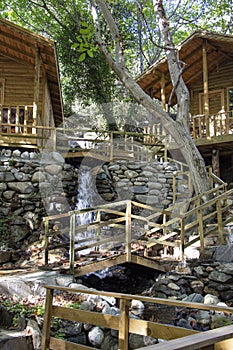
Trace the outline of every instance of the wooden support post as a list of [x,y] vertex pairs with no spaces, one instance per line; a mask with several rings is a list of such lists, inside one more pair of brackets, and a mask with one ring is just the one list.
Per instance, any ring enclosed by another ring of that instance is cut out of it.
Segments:
[[166,100],[165,85],[165,79],[164,72],[161,77],[160,83],[161,89],[161,96],[162,106],[163,110],[166,110]]
[[176,201],[177,196],[176,185],[176,173],[173,173],[172,185],[173,191],[173,205]]
[[217,221],[218,229],[219,243],[222,244],[224,243],[223,234],[223,228],[222,217],[221,204],[221,200],[217,200],[216,206],[217,212]]
[[74,212],[70,213],[70,232],[69,230],[70,238],[70,253],[69,251],[70,259],[70,272],[73,276],[74,272],[74,268],[75,252],[75,243],[74,245],[75,239],[75,234],[76,220],[76,216]]
[[[40,81],[40,50],[38,47],[37,50],[35,60],[35,66],[34,85],[34,89],[33,108],[33,125],[36,126],[37,126],[38,118],[38,109],[39,99]],[[36,133],[36,129],[32,129],[32,133],[34,134]]]
[[[163,216],[163,236],[165,236],[167,232],[166,224],[167,218],[166,213],[164,213]],[[167,255],[168,253],[168,246],[166,245],[164,245],[164,255]]]
[[201,209],[200,211],[199,209],[197,213],[198,219],[198,225],[200,240],[200,255],[203,260],[205,256],[204,247],[205,249],[204,244],[204,234],[203,221],[203,217]]
[[181,261],[184,261],[184,243],[185,231],[184,233],[185,228],[184,219],[181,219],[180,222],[180,257]]
[[126,233],[126,261],[129,262],[131,261],[131,201],[127,201],[126,214],[126,229],[125,227]]
[[210,184],[211,184],[211,188],[215,187],[214,186],[214,184],[212,174],[212,167],[209,167],[208,169]]
[[[96,216],[96,221],[99,222],[101,221],[101,212],[102,211],[98,210]],[[96,237],[100,236],[101,229],[99,226],[96,230]],[[94,248],[96,249],[94,250],[99,251],[99,245]]]
[[44,222],[44,230],[45,238],[44,236],[45,244],[44,248],[45,250],[45,263],[47,266],[48,262],[48,256],[49,252],[48,247],[48,240],[49,226],[49,222],[50,221],[46,220]]
[[46,289],[46,296],[45,309],[43,326],[42,333],[42,337],[41,350],[45,350],[49,349],[50,337],[50,331],[52,316],[52,310],[53,298],[53,294],[54,290],[52,289]]
[[113,132],[111,132],[110,135],[110,162],[114,161],[113,160]]
[[121,299],[120,300],[120,309],[119,328],[119,333],[118,346],[118,350],[128,350],[128,344],[129,324],[129,300]]
[[213,172],[216,176],[220,177],[220,163],[219,150],[217,149],[213,149],[212,152],[212,164]]
[[56,128],[54,128],[52,129],[53,137],[53,151],[56,151],[57,143],[57,139]]
[[208,138],[210,135],[209,115],[209,99],[208,80],[208,73],[207,54],[207,41],[203,42],[202,50],[203,54],[203,82],[204,100],[204,110],[206,129],[206,137]]

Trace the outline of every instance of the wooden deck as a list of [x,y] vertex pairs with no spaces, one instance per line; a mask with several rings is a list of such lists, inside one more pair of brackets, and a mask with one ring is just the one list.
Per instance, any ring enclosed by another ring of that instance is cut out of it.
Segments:
[[[91,130],[69,129],[51,127],[36,125],[35,121],[31,120],[27,120],[21,125],[18,117],[14,123],[7,122],[7,123],[0,122],[0,146],[9,147],[13,146],[29,148],[48,149],[59,151],[67,158],[90,157],[98,157],[103,160],[107,159],[111,161],[117,158],[121,158],[125,159],[129,158],[145,160],[155,157],[167,156],[168,150],[176,148],[176,145],[169,134],[169,130],[166,131],[160,123],[145,127],[143,133],[114,131],[110,132],[99,130],[95,131]],[[231,114],[224,112],[216,115],[212,115],[207,118],[203,115],[196,115],[191,117],[190,124],[190,133],[196,144],[205,157],[211,154],[213,147],[218,147],[223,152],[232,152],[233,148],[233,118]],[[22,106],[26,111],[30,106]],[[75,142],[77,147],[70,145]]]

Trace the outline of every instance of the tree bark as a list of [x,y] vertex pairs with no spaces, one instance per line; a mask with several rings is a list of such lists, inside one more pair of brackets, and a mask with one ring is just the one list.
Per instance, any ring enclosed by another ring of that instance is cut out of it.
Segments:
[[[155,121],[160,120],[167,133],[171,134],[182,154],[189,168],[194,189],[196,194],[202,193],[210,189],[210,183],[203,159],[189,133],[189,95],[188,90],[183,81],[177,57],[171,40],[168,45],[172,44],[172,50],[168,50],[168,58],[170,62],[169,67],[172,71],[172,80],[177,96],[179,108],[179,112],[177,120],[175,121],[170,117],[168,113],[163,110],[161,106],[158,106],[152,98],[142,90],[140,86],[135,81],[128,71],[125,65],[122,44],[119,39],[120,35],[110,11],[108,9],[104,0],[91,0],[92,8],[92,14],[96,29],[96,37],[98,45],[109,65],[113,70],[124,85],[138,102],[147,109],[154,118]],[[98,5],[112,34],[112,37],[117,38],[115,44],[117,48],[116,50],[118,58],[115,60],[107,49],[102,40],[97,9],[96,10],[96,5]],[[162,1],[154,1],[154,6],[157,3],[162,6]],[[170,28],[166,27],[167,34]],[[163,7],[161,10],[163,15]],[[119,61],[119,54],[121,59]]]

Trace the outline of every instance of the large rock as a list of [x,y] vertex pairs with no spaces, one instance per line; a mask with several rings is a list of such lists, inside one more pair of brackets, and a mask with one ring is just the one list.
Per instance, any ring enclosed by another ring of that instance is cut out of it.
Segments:
[[20,193],[30,193],[34,191],[35,190],[31,183],[29,182],[10,182],[9,181],[8,186],[11,190],[16,191]]
[[57,175],[61,173],[62,171],[62,166],[60,165],[54,164],[49,165],[45,166],[45,171],[52,175]]

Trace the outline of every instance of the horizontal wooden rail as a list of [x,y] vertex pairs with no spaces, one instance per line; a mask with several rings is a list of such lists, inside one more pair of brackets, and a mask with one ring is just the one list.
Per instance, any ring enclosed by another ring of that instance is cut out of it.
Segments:
[[[75,255],[75,251],[90,250],[101,251],[103,255],[115,250],[116,245],[121,245],[121,249],[120,254],[126,254],[128,263],[132,260],[131,253],[136,253],[138,249],[132,248],[135,243],[139,250],[144,248],[144,257],[148,257],[149,249],[161,246],[164,252],[170,247],[170,256],[174,253],[172,248],[176,249],[174,258],[182,260],[185,258],[185,249],[199,242],[201,258],[204,258],[205,252],[205,239],[208,235],[216,233],[220,244],[224,244],[223,225],[233,221],[233,217],[225,219],[225,215],[231,206],[231,201],[226,200],[233,195],[233,189],[226,192],[221,192],[218,188],[214,188],[207,192],[211,199],[205,202],[201,202],[202,196],[200,195],[189,200],[192,205],[190,209],[183,213],[177,213],[175,206],[162,210],[152,206],[128,200],[121,201],[85,209],[72,211],[68,213],[55,215],[44,218],[45,236],[45,263],[49,264],[49,252],[57,247],[62,245],[58,244],[49,243],[50,239],[58,235],[69,234],[70,254],[70,272],[74,275]],[[91,223],[80,225],[77,224],[77,217],[86,213],[97,213],[95,220]],[[58,222],[67,218],[67,227],[53,232],[49,227],[49,223],[54,221]],[[133,208],[143,209],[143,215],[136,215],[132,213]],[[110,213],[114,216],[105,220],[104,214]],[[162,222],[157,220],[162,217]],[[85,237],[85,232],[89,234]]]
[[[46,297],[44,321],[42,333],[42,350],[52,349],[50,350],[65,349],[73,350],[88,349],[93,348],[50,337],[50,330],[52,318],[55,317],[89,324],[112,329],[118,330],[119,334],[118,341],[118,349],[123,350],[128,350],[128,339],[129,333],[133,333],[141,335],[164,339],[170,342],[176,341],[181,345],[178,338],[182,338],[188,344],[194,346],[185,348],[171,347],[163,348],[171,350],[174,349],[192,350],[196,349],[194,344],[200,344],[204,350],[203,345],[207,341],[212,341],[208,332],[202,333],[197,331],[166,324],[131,318],[130,315],[130,302],[133,300],[139,300],[145,303],[149,303],[167,306],[187,308],[192,309],[209,310],[228,313],[233,313],[233,308],[229,307],[224,307],[166,299],[127,294],[115,293],[91,290],[52,286],[46,286]],[[53,300],[54,291],[69,293],[95,295],[115,298],[119,300],[120,310],[120,315],[116,316],[76,309],[54,305]],[[226,339],[232,338],[232,334],[227,327],[216,330],[216,342]],[[157,346],[166,346],[166,343],[145,348],[148,349],[161,349]],[[214,332],[212,339],[214,345]],[[192,342],[192,336],[194,340],[191,344],[189,338]],[[233,332],[233,326],[231,328]]]
[[140,350],[198,350],[233,350],[233,325],[231,325],[208,331],[201,333],[195,334],[178,339],[167,341],[167,342],[145,347],[137,349]]

